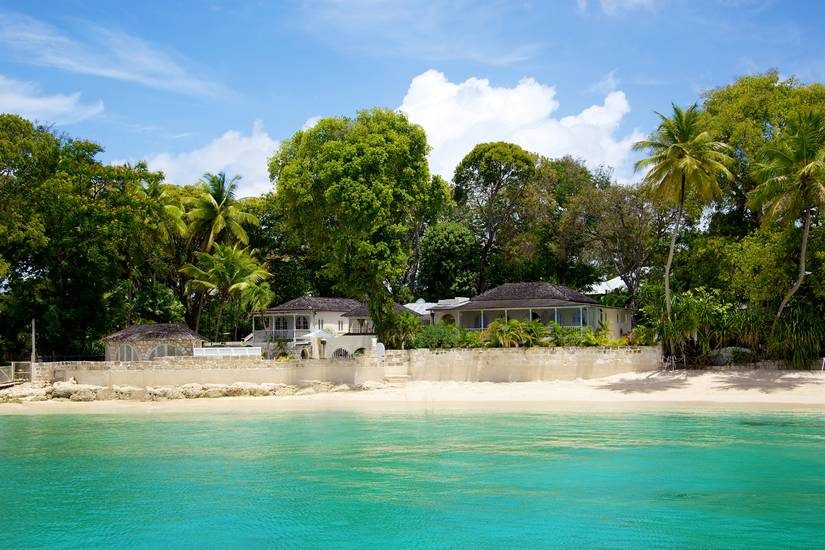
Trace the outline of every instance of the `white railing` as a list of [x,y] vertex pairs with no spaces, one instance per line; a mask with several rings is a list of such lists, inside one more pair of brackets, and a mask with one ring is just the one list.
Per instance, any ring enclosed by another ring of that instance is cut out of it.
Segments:
[[262,353],[261,347],[203,347],[201,348],[193,348],[193,355],[196,357],[240,357],[255,356],[260,357]]
[[280,340],[285,340],[287,341],[300,338],[310,333],[309,329],[302,329],[294,330],[290,329],[288,330],[254,330],[252,341],[257,343],[260,342],[272,342]]

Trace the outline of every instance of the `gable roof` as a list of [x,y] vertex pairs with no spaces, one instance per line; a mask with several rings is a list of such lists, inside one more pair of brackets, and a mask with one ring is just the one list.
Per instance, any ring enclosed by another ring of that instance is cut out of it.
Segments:
[[468,301],[457,305],[436,305],[430,309],[436,310],[467,310],[490,309],[554,307],[572,306],[598,304],[597,301],[571,288],[557,284],[542,282],[525,282],[521,283],[507,283],[491,289],[474,297]]
[[348,312],[361,304],[356,300],[347,298],[302,296],[289,301],[274,307],[262,311],[265,313],[281,313],[296,312],[317,311]]
[[160,323],[158,324],[139,324],[133,325],[113,334],[107,336],[102,340],[115,342],[166,340],[207,341],[207,339],[202,337],[183,324]]

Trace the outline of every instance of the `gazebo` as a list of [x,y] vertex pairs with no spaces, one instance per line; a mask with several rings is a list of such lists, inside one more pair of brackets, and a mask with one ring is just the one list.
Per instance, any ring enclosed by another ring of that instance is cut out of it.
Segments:
[[166,356],[192,356],[194,347],[201,347],[206,340],[183,324],[137,324],[103,338],[105,345],[105,360],[110,361],[147,361]]

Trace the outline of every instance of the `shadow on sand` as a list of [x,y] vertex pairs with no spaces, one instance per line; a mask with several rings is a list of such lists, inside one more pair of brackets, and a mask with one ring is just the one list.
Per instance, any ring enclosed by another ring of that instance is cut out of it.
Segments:
[[609,383],[599,386],[599,389],[603,389],[625,393],[650,393],[685,387],[688,383],[688,376],[685,371],[671,373],[663,372],[654,372],[641,379],[625,379]]
[[725,373],[716,388],[722,390],[757,390],[764,393],[771,393],[776,391],[789,390],[804,386],[823,384],[823,378],[812,372],[799,371],[791,372],[772,370],[754,370]]

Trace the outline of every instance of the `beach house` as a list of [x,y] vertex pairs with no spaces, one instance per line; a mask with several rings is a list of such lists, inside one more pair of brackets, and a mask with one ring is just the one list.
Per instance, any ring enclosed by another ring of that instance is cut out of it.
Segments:
[[567,327],[591,328],[595,331],[605,324],[609,329],[611,337],[618,338],[630,332],[632,328],[632,310],[602,305],[594,299],[566,286],[544,282],[505,283],[469,299],[457,298],[451,301],[441,301],[429,308],[432,321],[454,324],[470,330],[482,330],[497,319],[526,321],[537,320],[545,324],[555,322]]
[[359,301],[347,298],[302,296],[273,307],[253,313],[253,342],[260,343],[276,341],[296,342],[307,338],[314,331],[322,331],[333,336],[347,333],[349,329],[349,319],[344,315],[362,305]]

